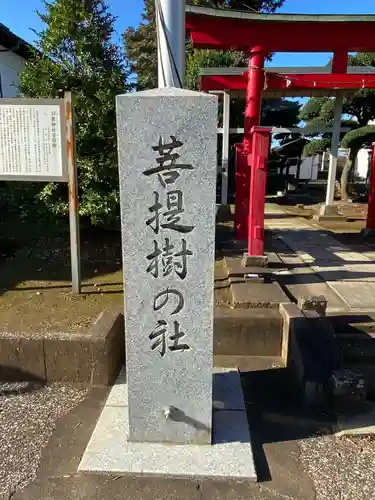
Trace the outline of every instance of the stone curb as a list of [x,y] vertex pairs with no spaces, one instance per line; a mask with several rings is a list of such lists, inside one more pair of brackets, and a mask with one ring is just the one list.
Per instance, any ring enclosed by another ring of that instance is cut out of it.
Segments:
[[332,326],[327,318],[316,311],[321,309],[321,304],[311,298],[309,305],[315,302],[316,310],[312,309],[302,310],[295,304],[281,304],[280,313],[283,318],[283,338],[287,339],[283,344],[283,359],[295,379],[297,387],[302,393],[305,403],[309,405],[319,403],[329,390],[330,379],[334,371],[340,368],[341,360]]
[[[124,318],[118,309],[109,308],[102,312],[88,331],[80,333],[56,332],[47,332],[43,334],[30,336],[23,333],[0,333],[0,380],[8,381],[31,380],[50,383],[55,381],[108,386],[113,383],[121,366],[125,364],[125,335]],[[277,309],[237,309],[216,307],[214,317],[214,355],[251,356],[280,356],[282,347],[282,319]]]
[[48,332],[42,335],[31,338],[24,333],[0,333],[0,380],[32,380],[50,383],[55,381],[110,386],[115,380],[121,367],[125,360],[124,329],[124,318],[118,309],[108,308],[101,313],[89,331],[85,333],[71,334],[60,332]]

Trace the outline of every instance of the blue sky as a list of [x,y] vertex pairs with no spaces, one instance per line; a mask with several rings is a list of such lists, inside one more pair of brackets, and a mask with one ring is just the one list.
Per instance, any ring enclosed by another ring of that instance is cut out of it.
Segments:
[[[40,30],[41,25],[35,11],[37,9],[43,9],[42,0],[0,0],[0,21],[17,34],[28,41],[33,42],[35,36],[31,29]],[[375,14],[375,0],[287,0],[280,12],[290,13],[333,14]],[[107,0],[113,14],[118,17],[116,24],[116,39],[120,42],[120,35],[128,25],[137,25],[141,18],[143,0]],[[271,65],[284,66],[325,65],[329,58],[329,54],[280,54],[275,55]]]

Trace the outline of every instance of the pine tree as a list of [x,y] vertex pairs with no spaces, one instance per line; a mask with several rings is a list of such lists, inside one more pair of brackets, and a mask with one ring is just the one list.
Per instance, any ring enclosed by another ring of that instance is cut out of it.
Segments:
[[[144,0],[144,10],[142,16],[142,21],[137,28],[129,27],[124,34],[124,38],[125,48],[132,67],[133,72],[137,74],[137,86],[138,90],[153,88],[157,87],[157,52],[156,33],[155,10],[155,0]],[[265,12],[273,12],[278,8],[282,6],[285,0],[191,0],[189,3],[200,6],[222,8],[229,8],[243,10],[247,9]],[[190,56],[187,61],[191,66],[191,69],[187,68],[187,82],[191,87],[191,79],[194,72],[194,62]],[[222,57],[220,55],[209,55],[208,58],[212,60],[228,60],[227,56]],[[241,58],[237,54],[233,56],[233,60],[241,62]]]
[[[112,221],[117,215],[119,200],[116,143],[115,96],[129,90],[127,81],[130,71],[119,48],[112,40],[115,19],[110,12],[104,0],[57,0],[50,2],[44,0],[45,13],[38,12],[40,19],[46,24],[46,28],[38,34],[37,50],[33,59],[27,62],[21,77],[21,92],[28,97],[58,97],[64,89],[71,91],[75,94],[76,116],[77,152],[79,182],[80,214],[89,217],[93,224]],[[38,195],[51,209],[54,213],[65,213],[67,209],[67,199],[66,186],[59,184],[47,184]]]

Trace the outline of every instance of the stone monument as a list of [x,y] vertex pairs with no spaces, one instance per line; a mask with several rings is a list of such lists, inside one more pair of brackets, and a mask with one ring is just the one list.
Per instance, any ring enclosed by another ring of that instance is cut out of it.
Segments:
[[117,96],[117,116],[125,304],[126,365],[110,393],[78,468],[80,472],[99,472],[201,478],[256,479],[245,405],[238,369],[213,368],[213,341],[216,187],[217,97],[172,87]]
[[213,311],[214,253],[216,200],[217,96],[172,88],[166,88],[118,96],[117,101],[117,114],[124,277],[127,373],[129,413],[129,440],[135,442],[211,443]]

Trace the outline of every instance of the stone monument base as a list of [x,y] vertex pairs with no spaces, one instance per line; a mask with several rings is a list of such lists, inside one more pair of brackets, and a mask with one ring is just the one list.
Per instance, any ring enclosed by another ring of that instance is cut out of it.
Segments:
[[319,213],[314,215],[313,219],[318,222],[329,221],[331,221],[346,220],[338,213],[338,209],[337,205],[328,205],[324,204],[320,206]]
[[254,256],[247,253],[244,253],[241,262],[243,267],[263,267],[267,266],[268,261],[268,257],[265,255]]
[[184,478],[185,477],[257,481],[248,425],[240,377],[237,369],[214,368],[213,379],[213,443],[209,445],[186,445],[155,443],[131,443],[127,441],[128,429],[127,391],[125,369],[120,374],[116,383],[112,389],[80,463],[78,471],[85,472],[143,475],[152,475]]

